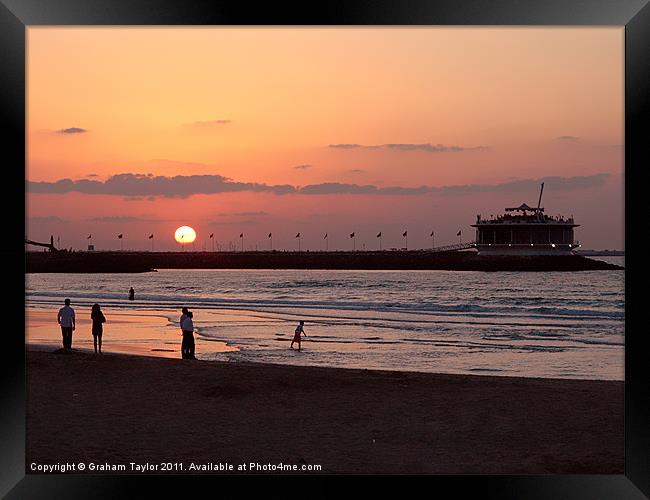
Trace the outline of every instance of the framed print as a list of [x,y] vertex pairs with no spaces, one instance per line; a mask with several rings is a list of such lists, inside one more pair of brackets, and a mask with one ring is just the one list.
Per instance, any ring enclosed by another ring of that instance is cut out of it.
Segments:
[[649,6],[643,1],[545,2],[328,2],[315,11],[277,6],[251,9],[232,2],[151,2],[2,0],[2,98],[11,186],[24,182],[25,190],[5,198],[23,214],[9,215],[5,243],[9,274],[4,389],[2,492],[9,498],[92,495],[111,498],[127,483],[171,476],[182,482],[196,476],[415,475],[464,493],[509,498],[642,498],[650,493],[648,407],[642,328],[630,327],[639,316],[643,293],[626,271],[638,269],[639,172],[646,156],[642,123],[647,122]]

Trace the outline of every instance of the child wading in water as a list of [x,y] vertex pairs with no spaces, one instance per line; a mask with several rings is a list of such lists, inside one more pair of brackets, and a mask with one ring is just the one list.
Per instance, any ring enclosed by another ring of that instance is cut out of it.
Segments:
[[300,352],[301,348],[301,334],[305,336],[306,338],[306,334],[304,331],[304,322],[305,321],[301,320],[299,325],[297,326],[295,330],[294,337],[291,343],[291,347],[293,350],[293,344],[297,342],[298,344],[298,349]]

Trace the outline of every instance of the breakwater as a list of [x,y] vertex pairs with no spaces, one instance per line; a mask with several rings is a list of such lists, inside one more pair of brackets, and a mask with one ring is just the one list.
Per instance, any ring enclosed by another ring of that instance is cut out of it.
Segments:
[[158,269],[333,269],[366,270],[445,270],[468,271],[571,271],[624,269],[616,265],[577,255],[539,256],[480,256],[474,251],[460,251],[438,252],[423,250],[406,251],[302,251],[208,252],[62,252],[26,252],[26,273],[126,273],[149,272]]

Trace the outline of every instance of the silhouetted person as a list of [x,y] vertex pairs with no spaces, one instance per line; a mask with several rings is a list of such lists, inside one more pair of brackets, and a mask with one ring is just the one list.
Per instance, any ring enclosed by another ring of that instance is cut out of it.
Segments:
[[101,349],[103,329],[103,323],[107,321],[101,310],[99,304],[94,304],[91,309],[92,331],[94,347],[95,353],[101,354]]
[[65,298],[64,305],[59,311],[57,317],[57,323],[61,326],[63,349],[67,350],[71,350],[72,346],[72,337],[75,326],[75,314],[74,309],[70,307],[70,299]]
[[183,324],[186,318],[189,311],[187,307],[183,307],[181,311],[182,311],[182,313],[179,320],[179,325],[181,328],[181,334],[183,335],[183,339],[181,347],[182,356],[182,360],[186,358],[185,353],[185,341],[183,333]]
[[298,349],[300,352],[301,348],[301,335],[304,335],[306,338],[306,334],[304,331],[304,322],[302,319],[299,324],[296,328],[294,333],[294,337],[291,343],[291,347],[293,350],[293,345],[294,343],[298,343]]
[[187,311],[183,316],[181,327],[183,336],[181,350],[183,359],[195,359],[195,344],[193,334],[194,329],[193,322],[193,314],[191,311]]
[[129,291],[129,297],[128,295],[129,300],[133,301],[134,299],[134,295],[135,293],[133,287],[131,287]]

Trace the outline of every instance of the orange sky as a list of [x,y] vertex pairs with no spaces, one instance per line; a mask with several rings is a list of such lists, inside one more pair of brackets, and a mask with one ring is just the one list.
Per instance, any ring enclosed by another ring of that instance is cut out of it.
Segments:
[[[357,246],[377,247],[376,232],[383,231],[385,247],[402,245],[401,231],[409,229],[409,247],[428,247],[430,230],[435,230],[440,244],[453,242],[459,228],[471,238],[474,215],[495,213],[514,203],[536,203],[539,179],[546,179],[545,204],[548,213],[573,214],[581,225],[575,236],[588,248],[623,248],[623,28],[29,28],[28,33],[28,164],[28,236],[43,240],[60,234],[63,246],[83,247],[90,232],[98,248],[120,247],[114,234],[125,233],[125,248],[148,248],[147,234],[154,231],[159,249],[174,249],[173,230],[184,223],[196,228],[198,249],[212,231],[222,246],[240,243],[238,236],[243,230],[247,247],[266,248],[270,230],[276,247],[295,248],[295,232],[303,233],[302,248],[323,248],[322,233],[329,232],[331,248],[351,246],[347,234],[357,231]],[[426,185],[424,192],[397,193],[393,188],[415,188]],[[372,194],[359,193],[359,186],[372,186]]]

